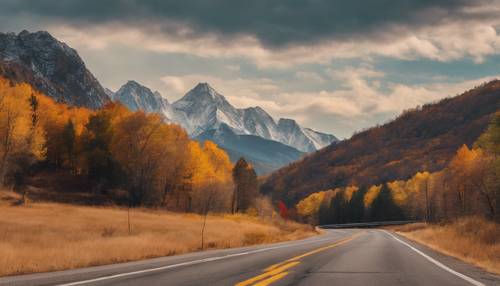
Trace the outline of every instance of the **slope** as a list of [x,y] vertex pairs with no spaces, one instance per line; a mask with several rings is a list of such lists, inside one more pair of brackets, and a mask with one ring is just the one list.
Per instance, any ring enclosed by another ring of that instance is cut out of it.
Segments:
[[384,125],[375,127],[355,135],[349,139],[329,146],[289,166],[277,171],[267,178],[262,187],[262,192],[270,194],[276,199],[282,199],[290,203],[294,203],[313,192],[351,184],[362,185],[370,185],[398,179],[407,179],[419,170],[435,171],[442,169],[460,146],[464,144],[471,145],[485,129],[493,113],[500,109],[500,80],[495,80],[466,92],[459,96],[444,99],[437,103],[431,104],[405,112],[396,119]]

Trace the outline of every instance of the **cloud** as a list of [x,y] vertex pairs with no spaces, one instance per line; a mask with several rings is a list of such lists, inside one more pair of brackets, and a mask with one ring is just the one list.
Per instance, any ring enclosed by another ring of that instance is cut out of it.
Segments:
[[[392,1],[389,6],[386,0],[352,0],[347,2],[340,0],[309,0],[289,1],[285,0],[265,1],[261,0],[251,1],[218,0],[208,1],[185,0],[181,2],[174,0],[157,1],[149,0],[109,0],[104,3],[97,0],[67,0],[63,3],[55,0],[36,1],[26,0],[6,0],[2,6],[5,15],[23,13],[84,25],[93,23],[104,24],[112,22],[132,24],[138,26],[147,26],[154,24],[161,27],[166,33],[174,32],[189,37],[196,38],[207,33],[233,37],[241,35],[252,35],[266,46],[276,47],[322,41],[326,38],[342,38],[368,34],[392,25],[412,27],[434,26],[452,17],[468,16],[472,13],[496,17],[491,10],[481,8],[487,5],[494,6],[496,1],[486,0],[469,1],[465,0],[420,0]],[[185,30],[178,30],[177,25],[189,27]]]
[[190,54],[202,57],[245,58],[252,60],[260,68],[281,68],[304,63],[327,63],[333,59],[362,58],[381,56],[410,60],[422,58],[440,61],[448,61],[470,56],[479,63],[487,56],[500,53],[499,19],[500,0],[442,0],[438,1],[422,0],[394,1],[389,5],[383,0],[361,1],[306,0],[300,1],[237,1],[225,0],[203,1],[159,1],[109,0],[104,4],[98,0],[85,1],[69,0],[64,2],[47,0],[43,1],[4,1],[1,16],[7,18],[36,17],[37,21],[45,22],[49,30],[74,45],[97,49],[103,49],[118,44],[157,52]]
[[496,77],[487,77],[459,82],[448,82],[420,84],[413,85],[397,83],[388,83],[385,89],[380,88],[378,80],[383,79],[385,75],[381,72],[374,70],[369,66],[364,66],[357,68],[349,67],[340,71],[330,72],[332,78],[345,82],[339,89],[304,92],[286,92],[279,83],[272,80],[263,78],[251,79],[226,79],[205,75],[166,76],[162,79],[167,85],[174,78],[185,86],[194,87],[197,82],[208,82],[217,90],[227,98],[229,102],[240,108],[259,105],[276,118],[282,117],[293,118],[302,124],[321,130],[331,132],[341,137],[348,137],[355,131],[378,123],[382,123],[398,115],[404,110],[459,94],[473,87],[490,80]]

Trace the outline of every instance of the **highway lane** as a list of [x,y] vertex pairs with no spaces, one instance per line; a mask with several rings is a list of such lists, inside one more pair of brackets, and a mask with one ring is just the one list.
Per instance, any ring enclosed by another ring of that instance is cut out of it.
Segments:
[[452,258],[438,254],[428,248],[409,241],[392,233],[376,229],[358,230],[352,229],[326,230],[327,234],[304,240],[268,245],[222,250],[214,250],[129,263],[118,264],[65,271],[9,277],[0,279],[0,285],[163,285],[236,285],[240,286],[253,285],[263,286],[268,285],[444,285],[500,285],[500,277],[488,273]]

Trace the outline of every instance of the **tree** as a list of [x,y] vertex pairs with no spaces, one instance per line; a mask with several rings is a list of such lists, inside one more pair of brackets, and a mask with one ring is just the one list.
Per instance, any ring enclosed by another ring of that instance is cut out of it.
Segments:
[[331,200],[330,205],[331,222],[336,224],[340,224],[345,223],[348,221],[347,205],[347,201],[344,192],[337,192],[333,197]]
[[243,211],[247,210],[252,204],[254,199],[258,197],[259,193],[258,189],[257,176],[252,166],[246,162],[244,158],[240,158],[235,165],[233,169],[233,179],[235,186],[232,197],[232,213],[236,212]]
[[95,183],[99,189],[103,189],[115,183],[118,167],[111,153],[110,149],[111,141],[113,137],[113,133],[110,116],[104,109],[90,116],[88,123],[85,126],[85,131],[83,135],[85,160],[86,164],[85,168],[89,179]]
[[379,193],[373,202],[371,206],[370,217],[372,221],[386,221],[399,220],[404,218],[402,210],[396,205],[393,199],[392,194],[387,184],[382,184],[382,186]]
[[76,137],[75,128],[72,120],[70,118],[64,127],[62,135],[63,145],[64,143],[63,148],[65,149],[69,167],[73,170],[74,170],[75,166],[75,158],[76,154],[75,153]]
[[481,151],[477,149],[470,149],[464,144],[457,152],[450,163],[448,169],[452,176],[454,189],[456,195],[460,205],[459,213],[462,215],[466,215],[470,214],[472,197],[474,189],[470,179],[475,171],[476,165],[476,161],[481,155]]
[[353,192],[350,200],[347,206],[347,212],[346,216],[347,218],[347,222],[354,223],[361,222],[363,221],[365,216],[364,197],[367,191],[366,188],[361,187],[357,191]]
[[481,183],[480,191],[483,196],[487,201],[490,209],[491,217],[500,223],[500,112],[497,112],[494,116],[486,131],[480,137],[475,144],[476,147],[482,148],[485,152],[485,156],[480,164],[483,168],[484,174],[484,179]]

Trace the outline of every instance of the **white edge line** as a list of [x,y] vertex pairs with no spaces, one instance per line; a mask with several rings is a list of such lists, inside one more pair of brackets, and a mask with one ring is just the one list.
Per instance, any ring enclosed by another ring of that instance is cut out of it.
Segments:
[[255,250],[244,252],[230,254],[222,256],[211,257],[198,260],[189,261],[181,263],[153,268],[123,273],[105,276],[99,277],[97,278],[79,281],[69,283],[57,284],[59,286],[70,286],[86,284],[91,283],[117,278],[152,272],[180,267],[185,266],[199,264],[207,262],[220,260],[246,255],[257,253],[265,251],[302,245],[321,242],[331,240],[331,238],[326,238],[313,241],[301,242],[303,243],[287,244],[278,246],[263,248]]
[[452,269],[440,262],[434,259],[421,251],[400,239],[396,237],[396,236],[385,230],[382,230],[388,234],[397,241],[405,245],[428,260],[433,263],[439,267],[456,276],[472,284],[473,285],[480,286],[484,286],[486,285],[470,277],[456,271]]

